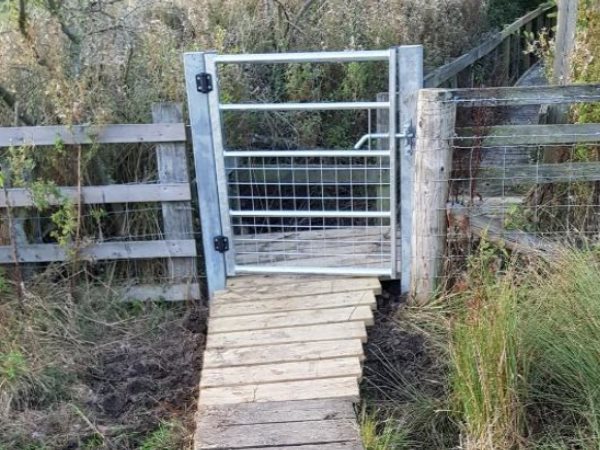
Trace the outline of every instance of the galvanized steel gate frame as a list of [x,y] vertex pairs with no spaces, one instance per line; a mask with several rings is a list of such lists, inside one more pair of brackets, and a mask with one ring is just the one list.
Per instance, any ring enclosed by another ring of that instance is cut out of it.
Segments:
[[[423,46],[400,46],[389,50],[222,55],[211,52],[186,53],[184,57],[186,85],[192,138],[208,290],[210,294],[226,287],[226,277],[242,273],[306,273],[352,275],[376,275],[393,279],[401,278],[403,291],[407,291],[410,274],[412,219],[413,144],[415,128],[417,94],[423,83]],[[282,211],[233,210],[230,204],[226,159],[254,157],[305,157],[389,157],[389,211],[345,212],[338,210],[306,211],[302,210]],[[236,263],[232,218],[250,216],[303,217],[312,214],[316,217],[342,217],[389,218],[391,231],[390,264],[388,268],[306,267],[297,266],[245,265]],[[389,69],[389,94],[387,102],[242,103],[220,103],[217,64],[351,63],[349,62],[387,61]],[[221,112],[226,111],[322,111],[363,110],[389,109],[389,133],[369,133],[351,150],[254,150],[232,151],[225,148]],[[362,144],[372,139],[386,138],[396,136],[388,141],[388,150],[360,150]]]

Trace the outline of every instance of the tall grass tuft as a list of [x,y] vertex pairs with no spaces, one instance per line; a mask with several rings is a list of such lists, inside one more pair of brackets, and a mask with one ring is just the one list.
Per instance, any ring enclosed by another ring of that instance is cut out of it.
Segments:
[[450,359],[451,401],[456,411],[461,427],[462,448],[485,450],[483,449],[514,448],[521,439],[523,428],[523,409],[518,397],[520,373],[518,338],[517,295],[508,278],[494,283],[483,285],[465,298],[464,311],[451,323]]
[[[535,284],[528,294],[527,302],[522,307],[521,329],[523,337],[523,348],[530,362],[529,391],[530,402],[540,417],[540,426],[531,432],[543,436],[555,431],[558,422],[563,428],[568,428],[567,437],[581,447],[588,449],[600,449],[600,255],[597,251],[569,252],[559,260],[552,263],[538,274]],[[550,412],[544,415],[538,411]]]

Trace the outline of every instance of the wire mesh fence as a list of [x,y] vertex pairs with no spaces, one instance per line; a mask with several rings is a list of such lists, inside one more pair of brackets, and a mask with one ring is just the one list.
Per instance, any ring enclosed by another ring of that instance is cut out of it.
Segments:
[[[423,197],[433,210],[423,226],[419,227],[420,211],[417,217],[415,242],[434,246],[428,253],[423,245],[417,245],[416,262],[440,268],[432,272],[437,286],[462,270],[482,239],[523,255],[547,256],[564,246],[594,247],[600,240],[600,124],[546,124],[547,104],[561,104],[550,109],[551,114],[570,112],[574,115],[598,101],[598,87],[534,88],[528,89],[431,91],[422,98],[420,119],[424,125],[419,137],[415,193]],[[431,276],[424,269],[416,272],[426,279]]]

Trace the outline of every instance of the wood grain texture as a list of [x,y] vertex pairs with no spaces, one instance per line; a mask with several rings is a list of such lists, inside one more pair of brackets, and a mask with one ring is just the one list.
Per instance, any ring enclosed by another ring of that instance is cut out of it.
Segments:
[[274,446],[288,446],[308,444],[323,445],[331,443],[335,444],[341,442],[356,442],[358,435],[357,424],[350,420],[324,420],[322,421],[295,422],[243,425],[224,428],[220,427],[211,428],[205,427],[203,432],[200,436],[200,445],[195,448],[202,449],[245,449],[249,447],[261,447],[270,448]]
[[221,299],[211,301],[210,312],[212,318],[219,317],[227,317],[291,311],[322,309],[341,307],[365,305],[369,306],[374,309],[376,306],[376,301],[375,296],[372,290],[332,294],[319,294],[311,296],[274,299],[261,301],[237,302],[231,302]]
[[326,341],[333,340],[359,339],[365,343],[367,338],[366,326],[363,321],[350,322],[329,324],[322,324],[288,328],[282,328],[267,330],[258,330],[212,334],[207,335],[207,348],[232,348],[251,347],[263,345],[290,343],[300,343]]
[[340,358],[304,361],[283,362],[277,363],[245,366],[210,368],[204,368],[202,372],[200,387],[204,389],[209,387],[234,386],[305,380],[314,380],[323,378],[346,377],[353,376],[360,379],[362,371],[359,357],[345,357]]
[[230,404],[250,402],[280,401],[343,398],[353,401],[357,401],[359,397],[359,391],[356,377],[346,377],[315,380],[308,380],[229,387],[206,388],[201,390],[199,400],[200,405]]
[[349,357],[353,356],[358,357],[361,362],[364,358],[362,343],[360,339],[341,340],[295,343],[221,349],[209,348],[204,351],[203,368],[230,367],[243,366],[259,364],[269,364],[294,361],[310,361],[330,358]]
[[[189,184],[189,178],[185,143],[171,143],[162,143],[156,146],[155,150],[157,161],[158,176],[161,183],[171,183],[175,182]],[[191,202],[162,202],[163,229],[164,238],[168,240],[177,240],[194,239]],[[177,258],[169,261],[168,266],[169,274],[173,282],[184,282],[196,278],[196,258]],[[183,122],[182,105],[173,103],[154,103],[152,107],[153,121],[157,124]]]
[[231,317],[216,317],[209,320],[208,328],[209,334],[226,333],[237,331],[264,330],[288,327],[294,327],[317,324],[325,324],[356,321],[363,321],[368,326],[373,324],[373,312],[369,306],[353,306],[347,307],[325,309],[293,311]]
[[[188,202],[192,199],[189,183],[169,183],[167,184],[138,184],[95,186],[85,186],[81,188],[81,196],[82,204],[140,203],[161,202]],[[36,206],[31,190],[24,188],[7,189],[8,197],[4,191],[0,191],[0,209],[9,205],[14,208]],[[75,203],[79,202],[79,192],[77,187],[59,187],[60,196],[48,195],[44,199],[49,205],[57,205],[62,203],[66,197]]]
[[[239,284],[232,285],[230,290],[215,293],[214,298],[218,301],[239,301],[243,302],[261,300],[297,297],[320,294],[349,292],[371,290],[376,294],[381,293],[381,285],[377,278],[350,278],[330,277],[327,279],[318,279],[314,282],[309,278],[302,278],[296,281],[292,279],[287,283],[284,278],[281,284],[275,287],[267,284],[262,283],[260,278],[254,280],[252,276],[239,281]],[[232,284],[235,279],[231,280]]]
[[186,140],[185,127],[183,123],[169,123],[167,124],[126,124],[92,125],[54,126],[15,127],[0,127],[0,147],[23,146],[52,146],[59,141],[66,145],[83,144],[95,144],[138,143],[147,142],[151,143],[166,142],[182,142]]
[[[168,258],[191,257],[196,256],[196,245],[194,240],[174,240],[170,241],[138,241],[98,243],[81,247],[77,252],[78,258],[89,261],[102,260],[133,259]],[[69,259],[68,250],[56,244],[32,244],[19,248],[19,262],[61,262]],[[0,246],[0,264],[12,264],[12,250],[10,246]]]
[[445,249],[447,228],[446,207],[448,196],[448,182],[452,166],[452,152],[451,139],[454,134],[456,115],[456,105],[449,101],[450,97],[449,91],[421,90],[419,98],[418,127],[415,161],[414,203],[413,220],[411,277],[411,296],[419,301],[426,301],[435,291],[439,277],[442,272],[442,259]]

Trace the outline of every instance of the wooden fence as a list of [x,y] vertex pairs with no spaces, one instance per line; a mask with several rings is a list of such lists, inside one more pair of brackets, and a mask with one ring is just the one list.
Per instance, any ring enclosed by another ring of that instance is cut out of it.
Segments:
[[[495,34],[474,49],[447,64],[440,67],[430,72],[424,78],[424,88],[471,88],[477,85],[476,79],[477,65],[483,63],[487,57],[495,68],[500,67],[498,78],[503,85],[513,85],[538,59],[537,55],[527,52],[528,39],[524,32],[537,36],[544,28],[551,32],[556,20],[551,16],[556,10],[555,2],[548,2],[522,17],[501,31]],[[493,80],[489,74],[485,78],[488,87]]]
[[[517,226],[509,230],[501,219],[506,217],[506,206],[528,205],[530,193],[536,194],[541,187],[559,183],[568,183],[568,193],[563,204],[549,206],[566,210],[581,207],[591,216],[600,215],[598,202],[592,199],[589,203],[577,204],[573,193],[580,182],[595,182],[600,180],[600,166],[597,150],[600,146],[600,124],[514,125],[493,126],[485,128],[455,128],[457,108],[574,104],[600,102],[600,85],[542,86],[516,88],[460,89],[455,90],[425,89],[420,92],[415,163],[414,197],[411,290],[417,300],[427,300],[438,287],[446,255],[448,226],[458,220],[451,216],[460,208],[461,225],[467,233],[493,232],[492,240],[501,241],[507,247],[519,250],[528,249],[543,252],[554,247],[553,242],[541,239]],[[529,165],[480,167],[456,173],[454,153],[463,151],[473,155],[483,147],[492,148],[506,153],[517,150],[522,146],[528,146],[533,154]],[[464,201],[454,203],[449,189],[452,182],[472,183],[483,179],[492,179],[499,188],[495,198],[474,198],[472,191],[468,191]],[[543,157],[546,152],[559,150],[566,156],[559,161],[548,164]],[[565,227],[549,232],[554,240],[569,237],[570,230]],[[574,229],[574,235],[586,230]],[[532,188],[523,190],[525,185]],[[596,236],[600,231],[594,230]]]
[[[98,261],[152,259],[158,258],[168,260],[168,282],[163,285],[132,285],[123,287],[121,295],[134,299],[159,298],[170,301],[201,298],[196,265],[197,252],[193,229],[191,193],[186,151],[186,133],[180,105],[169,103],[152,105],[153,124],[140,124],[91,126],[69,126],[12,127],[0,128],[0,147],[33,146],[37,147],[54,146],[58,141],[66,145],[115,144],[138,143],[155,143],[155,154],[157,159],[158,183],[113,184],[101,186],[59,187],[61,201],[69,198],[76,204],[87,205],[160,203],[162,211],[162,239],[107,242],[75,243],[71,246],[65,246],[54,243],[29,243],[23,233],[17,233],[17,241],[5,246],[0,246],[0,264],[48,263],[66,261],[75,256],[80,260],[93,262]],[[18,209],[36,207],[31,188],[5,188],[0,194],[0,212],[14,211]],[[51,204],[58,204],[59,200],[50,195],[46,200]]]

